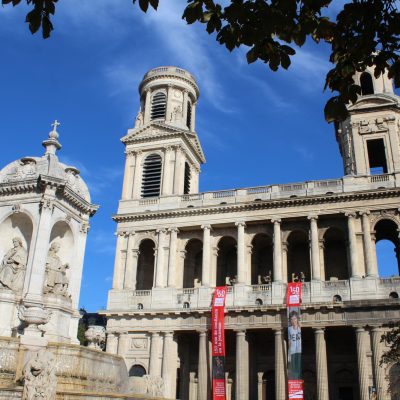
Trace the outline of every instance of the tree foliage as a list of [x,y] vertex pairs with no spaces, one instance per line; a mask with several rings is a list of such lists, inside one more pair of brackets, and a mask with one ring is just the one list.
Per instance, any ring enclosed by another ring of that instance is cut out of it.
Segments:
[[[395,0],[348,0],[338,12],[334,12],[331,0],[230,0],[222,5],[216,0],[189,0],[183,12],[183,18],[189,25],[196,22],[204,24],[207,32],[215,35],[217,41],[230,51],[244,45],[248,50],[246,55],[248,63],[259,61],[266,63],[272,71],[290,68],[291,58],[296,55],[295,46],[301,47],[308,39],[318,43],[327,43],[331,49],[330,60],[333,66],[326,76],[325,88],[338,93],[328,101],[325,107],[325,117],[330,122],[336,119],[343,119],[347,114],[346,105],[356,100],[362,89],[352,80],[355,73],[373,65],[376,78],[386,71],[394,81],[396,87],[400,87],[400,68],[399,51],[400,17]],[[55,4],[59,0],[24,0],[34,8],[27,15],[26,20],[32,33],[37,32],[42,27],[43,38],[49,37],[53,28],[50,18],[55,12]],[[160,0],[132,0],[145,12],[151,7],[156,10]],[[3,4],[18,5],[22,0],[2,0]]]
[[[389,347],[387,351],[383,353],[380,361],[380,365],[386,365],[392,368],[395,366],[399,367],[400,371],[400,321],[391,329],[381,336],[381,342],[385,342],[388,347]],[[396,393],[399,388],[398,385],[400,382],[399,376],[395,381],[389,380],[389,392]]]

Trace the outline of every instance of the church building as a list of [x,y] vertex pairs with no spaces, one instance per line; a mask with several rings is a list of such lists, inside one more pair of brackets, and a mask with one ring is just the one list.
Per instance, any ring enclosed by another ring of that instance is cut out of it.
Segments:
[[212,294],[216,286],[227,286],[225,323],[226,345],[226,383],[228,400],[287,400],[286,352],[286,288],[288,282],[301,280],[303,284],[302,306],[303,370],[305,399],[328,400],[369,400],[372,387],[380,400],[393,399],[386,388],[400,373],[395,367],[380,367],[380,359],[386,345],[380,341],[382,333],[400,319],[400,282],[398,267],[395,276],[384,277],[377,265],[376,244],[382,240],[390,241],[399,256],[400,197],[400,98],[394,94],[392,84],[386,75],[375,79],[371,70],[356,74],[355,80],[363,87],[357,103],[348,106],[348,118],[335,124],[335,132],[343,162],[344,176],[339,178],[199,193],[200,167],[206,161],[196,129],[196,106],[199,96],[199,89],[195,79],[188,71],[174,67],[158,67],[147,72],[139,86],[140,108],[135,124],[122,139],[125,149],[126,162],[121,199],[114,219],[117,224],[117,241],[112,289],[109,293],[107,309],[101,312],[107,319],[107,352],[123,356],[132,380],[148,375],[162,378],[165,397],[189,400],[211,399],[211,366],[210,323]]

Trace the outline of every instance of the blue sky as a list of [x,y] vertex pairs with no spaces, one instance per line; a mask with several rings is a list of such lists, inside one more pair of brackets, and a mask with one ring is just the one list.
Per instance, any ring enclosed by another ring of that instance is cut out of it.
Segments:
[[86,254],[81,297],[81,305],[92,311],[104,307],[111,284],[115,241],[115,225],[111,218],[117,209],[124,165],[124,149],[119,140],[133,124],[139,107],[137,87],[146,71],[159,65],[175,65],[187,69],[197,77],[201,93],[196,116],[197,129],[208,163],[203,166],[200,181],[202,191],[337,177],[342,176],[342,165],[332,126],[324,121],[323,108],[330,94],[323,91],[325,73],[330,69],[328,48],[307,43],[298,53],[288,71],[272,72],[263,64],[246,65],[244,49],[230,53],[209,36],[201,25],[187,26],[181,16],[186,0],[162,0],[158,11],[144,14],[127,0],[69,0],[59,2],[54,20],[55,30],[50,39],[43,40],[39,34],[32,36],[24,22],[26,6],[0,8],[0,38],[2,45],[2,61],[0,79],[0,130],[3,143],[0,159],[1,167],[19,157],[42,154],[41,141],[46,137],[55,118],[62,122],[59,131],[63,147],[59,154],[62,161],[77,166],[90,188],[93,201],[102,206],[91,222]]

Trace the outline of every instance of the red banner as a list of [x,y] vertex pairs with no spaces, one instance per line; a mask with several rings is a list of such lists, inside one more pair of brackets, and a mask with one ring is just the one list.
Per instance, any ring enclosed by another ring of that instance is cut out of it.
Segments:
[[288,326],[288,363],[287,367],[288,385],[288,398],[291,399],[303,400],[304,397],[303,392],[302,367],[302,350],[301,327],[301,310],[300,310],[302,291],[302,282],[294,282],[288,283],[287,294]]
[[225,373],[225,343],[224,320],[224,314],[225,302],[227,287],[216,287],[214,294],[212,305],[212,318],[211,322],[212,334],[212,366],[213,388],[213,400],[226,400]]

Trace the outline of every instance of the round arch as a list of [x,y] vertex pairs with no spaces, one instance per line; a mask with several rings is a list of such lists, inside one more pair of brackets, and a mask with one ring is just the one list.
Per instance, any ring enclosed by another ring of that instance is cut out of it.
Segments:
[[183,288],[190,288],[197,287],[201,285],[202,272],[202,258],[203,244],[201,240],[195,238],[189,240],[186,245],[185,248],[186,253],[184,262],[183,281]]
[[146,376],[146,370],[142,365],[138,364],[134,364],[129,370],[129,377],[143,377],[145,374]]
[[273,242],[271,236],[264,233],[257,233],[253,238],[251,243],[252,247],[251,264],[251,284],[255,285],[258,284],[262,284],[271,283],[267,280],[272,281],[273,277],[272,275],[273,271]]
[[399,275],[400,268],[399,264],[400,250],[398,234],[398,224],[393,220],[384,218],[378,220],[374,225],[376,249],[376,255],[378,267],[378,272],[380,277],[385,277]]
[[138,262],[137,271],[136,290],[151,290],[153,286],[154,278],[155,252],[155,244],[153,240],[149,239],[145,239],[140,242],[139,247],[139,255]]
[[340,228],[332,227],[327,229],[323,237],[324,241],[324,256],[325,276],[325,280],[342,280],[349,279],[350,275],[349,270],[346,241],[345,233]]
[[291,232],[288,236],[287,240],[288,248],[287,256],[288,276],[288,282],[292,281],[293,277],[300,277],[303,272],[305,281],[310,281],[311,276],[309,242],[308,235],[305,231],[301,230],[296,230]]
[[234,283],[237,278],[237,256],[236,239],[230,236],[223,236],[218,242],[217,270],[217,286],[222,286]]

